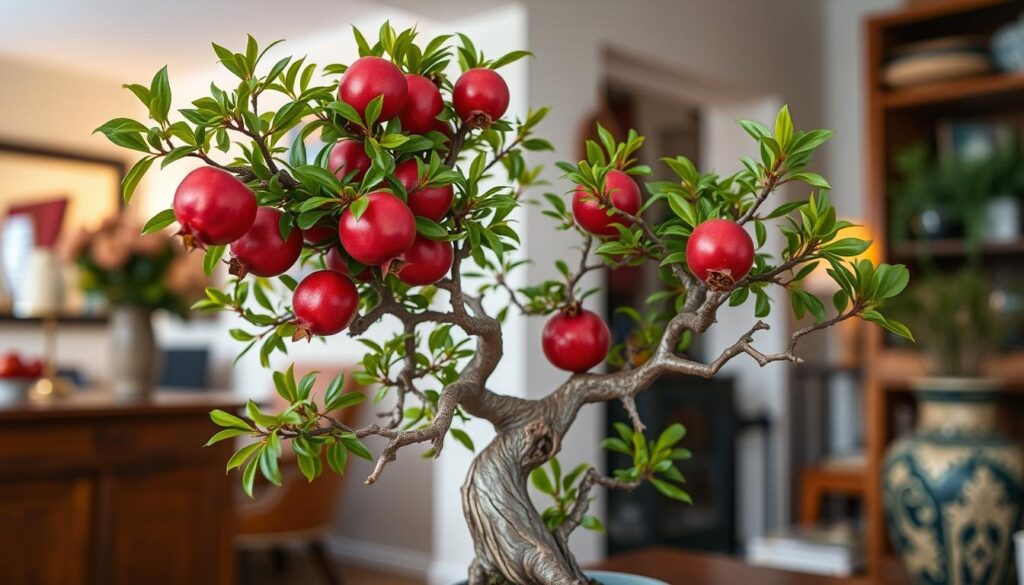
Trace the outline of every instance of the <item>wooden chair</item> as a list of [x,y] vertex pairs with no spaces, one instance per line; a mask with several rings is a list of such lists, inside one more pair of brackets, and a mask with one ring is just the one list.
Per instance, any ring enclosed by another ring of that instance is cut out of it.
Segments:
[[[327,584],[334,585],[342,583],[325,550],[325,540],[328,535],[340,501],[343,479],[324,466],[324,473],[313,482],[308,482],[299,470],[294,453],[286,447],[280,462],[282,485],[278,487],[262,480],[256,487],[253,500],[244,496],[238,497],[236,547],[240,552],[269,551],[274,555],[275,565],[279,570],[285,565],[287,550],[300,546],[308,551]],[[297,364],[295,368],[296,377],[301,378],[307,371],[321,371],[313,391],[313,396],[322,397],[323,390],[332,378],[341,370],[336,366],[325,367],[301,366]],[[354,426],[360,410],[359,406],[345,409],[339,413],[338,421],[350,426]],[[279,410],[284,407],[284,402],[275,392],[273,406]],[[345,391],[358,390],[358,386],[346,379]]]

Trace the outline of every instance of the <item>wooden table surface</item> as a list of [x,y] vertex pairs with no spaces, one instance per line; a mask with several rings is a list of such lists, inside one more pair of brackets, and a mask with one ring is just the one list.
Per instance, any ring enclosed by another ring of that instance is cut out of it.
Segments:
[[26,399],[0,404],[0,422],[19,419],[50,419],[112,417],[126,417],[149,414],[179,414],[193,412],[203,412],[218,408],[232,411],[245,404],[245,399],[242,395],[228,391],[191,392],[168,389],[159,389],[148,397],[136,399],[118,399],[109,391],[101,389],[78,390],[69,396],[37,400]]
[[836,578],[748,565],[740,559],[719,554],[695,552],[659,547],[654,547],[610,557],[593,568],[603,570],[637,574],[662,580],[671,585],[847,585],[863,583],[863,578]]

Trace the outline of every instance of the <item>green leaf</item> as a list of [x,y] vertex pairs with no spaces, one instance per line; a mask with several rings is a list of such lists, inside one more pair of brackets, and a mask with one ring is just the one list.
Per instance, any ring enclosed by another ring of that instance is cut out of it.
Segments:
[[604,438],[601,443],[601,447],[605,449],[623,454],[628,456],[632,456],[632,451],[623,440],[616,438]]
[[264,427],[270,427],[278,423],[278,419],[273,416],[267,415],[261,412],[258,406],[251,398],[246,404],[246,415],[258,425]]
[[369,450],[364,446],[360,440],[353,436],[351,437],[342,437],[342,440],[349,451],[353,454],[361,458],[372,461],[373,457]]
[[656,442],[655,451],[659,451],[664,448],[673,446],[681,440],[686,435],[686,429],[681,423],[674,423],[667,428],[661,433]]
[[793,126],[790,114],[788,109],[788,105],[783,105],[777,115],[775,122],[775,137],[781,148],[785,151],[789,145],[793,135]]
[[173,209],[165,209],[152,217],[144,226],[142,232],[144,234],[150,234],[162,230],[171,224],[176,220]]
[[322,465],[320,458],[298,453],[296,453],[296,460],[299,467],[300,471],[307,480],[311,482],[320,474]]
[[242,429],[251,431],[252,429],[251,425],[239,417],[219,409],[216,409],[210,412],[210,417],[213,423],[219,426],[224,427]]
[[873,283],[872,288],[874,292],[873,298],[877,300],[881,300],[894,297],[904,290],[909,282],[909,270],[903,265],[892,265],[882,264],[877,269],[873,277]]
[[368,197],[359,197],[351,202],[349,208],[354,218],[359,220],[368,207],[369,203]]
[[149,169],[154,161],[154,157],[144,157],[134,164],[124,177],[121,184],[122,188],[123,198],[126,203],[129,202],[138,184]]
[[328,465],[339,476],[343,475],[347,464],[348,451],[341,442],[336,442],[328,445],[326,453]]
[[227,463],[226,468],[227,471],[239,467],[258,449],[262,446],[262,443],[256,442],[244,446],[234,453]]
[[552,485],[547,473],[543,467],[537,467],[530,473],[531,482],[537,490],[545,494],[551,495],[555,495],[555,490]]
[[242,482],[243,489],[247,496],[251,498],[253,497],[253,488],[256,468],[259,459],[261,459],[262,451],[261,453],[250,460],[243,471]]
[[226,250],[226,246],[222,245],[214,245],[207,248],[204,258],[204,271],[207,276],[211,276]]
[[168,78],[167,66],[165,66],[157,72],[151,82],[150,91],[152,95],[149,107],[150,116],[155,120],[159,122],[166,122],[171,102],[171,90]]
[[837,255],[846,257],[859,255],[866,251],[871,246],[871,241],[863,240],[856,238],[845,238],[831,242],[821,248],[824,251],[829,252]]
[[282,475],[279,466],[278,458],[279,454],[274,449],[262,448],[259,454],[259,464],[261,472],[266,479],[275,485],[280,486],[282,482]]
[[804,172],[800,173],[796,173],[790,176],[790,180],[801,181],[820,189],[831,189],[830,184],[820,174],[808,172]]
[[453,437],[457,440],[471,452],[475,452],[475,447],[473,442],[469,435],[464,431],[460,429],[451,428],[450,431]]
[[251,434],[251,431],[237,428],[227,428],[216,433],[205,443],[204,447],[210,446],[224,440],[244,435]]
[[903,324],[894,320],[888,320],[875,310],[866,310],[861,313],[861,317],[865,320],[878,324],[885,329],[910,341],[916,342],[910,330]]
[[597,517],[590,515],[585,515],[582,519],[581,524],[585,529],[595,531],[604,534],[606,531],[601,521]]
[[447,229],[435,222],[425,217],[417,216],[415,218],[417,232],[422,235],[430,239],[445,239],[448,235]]
[[837,312],[842,313],[847,307],[849,300],[849,295],[846,290],[841,288],[833,294],[833,304]]
[[650,481],[660,493],[671,499],[692,504],[692,499],[689,494],[680,488],[666,481],[653,478]]

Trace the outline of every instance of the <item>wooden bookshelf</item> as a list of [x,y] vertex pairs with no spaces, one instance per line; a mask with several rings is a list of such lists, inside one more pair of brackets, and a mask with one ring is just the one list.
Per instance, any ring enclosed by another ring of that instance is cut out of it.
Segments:
[[[937,125],[941,120],[978,115],[1016,120],[1024,119],[1024,74],[994,73],[907,88],[887,88],[881,79],[886,55],[892,48],[907,43],[958,34],[989,35],[1024,12],[1024,2],[1004,0],[958,0],[906,9],[872,18],[864,24],[867,43],[866,70],[868,217],[875,233],[880,235],[881,258],[889,262],[906,263],[914,275],[919,259],[927,256],[949,266],[972,258],[982,258],[987,270],[990,265],[1024,276],[1024,241],[970,245],[958,239],[892,244],[889,240],[887,187],[894,177],[890,165],[894,151],[920,141],[936,145]],[[865,330],[864,423],[866,441],[865,498],[865,522],[868,558],[866,582],[873,583],[899,583],[908,581],[900,562],[888,543],[882,505],[882,465],[884,453],[890,441],[890,415],[895,405],[908,403],[911,380],[927,373],[922,355],[909,348],[889,346],[880,328],[869,327]],[[1024,352],[991,359],[986,366],[988,374],[1013,384],[1018,396],[1024,394]]]

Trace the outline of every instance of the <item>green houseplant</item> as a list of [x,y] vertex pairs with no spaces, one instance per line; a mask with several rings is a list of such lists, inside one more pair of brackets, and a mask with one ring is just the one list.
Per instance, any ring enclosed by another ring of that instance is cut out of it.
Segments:
[[[252,437],[228,462],[250,492],[257,472],[277,483],[279,455],[288,442],[311,481],[325,469],[342,474],[349,454],[373,459],[360,440],[375,435],[389,440],[366,481],[374,484],[403,447],[424,444],[439,457],[449,436],[469,447],[473,441],[452,422],[476,416],[492,423],[498,436],[477,454],[462,491],[465,514],[476,545],[469,584],[581,584],[589,582],[568,548],[568,537],[577,527],[601,528],[588,509],[594,487],[632,489],[649,480],[665,496],[688,501],[675,461],[688,457],[678,425],[649,434],[636,411],[633,397],[663,373],[713,376],[727,362],[743,354],[761,364],[799,360],[794,351],[799,338],[848,318],[861,317],[909,338],[909,331],[877,310],[908,284],[905,267],[846,261],[870,243],[835,235],[843,227],[825,193],[826,179],[806,169],[813,152],[831,136],[827,130],[797,131],[784,107],[770,129],[749,119],[738,122],[752,138],[757,158],[743,157],[740,172],[727,176],[699,172],[684,156],[664,160],[679,179],[650,185],[646,202],[634,178],[650,172],[633,158],[644,139],[632,132],[623,144],[601,129],[599,141],[587,142],[587,160],[558,165],[572,194],[544,193],[552,228],[579,232],[579,259],[556,262],[560,278],[515,290],[505,276],[524,262],[512,255],[520,240],[508,217],[538,183],[541,170],[528,164],[529,152],[551,148],[535,132],[548,110],[533,110],[521,120],[505,119],[509,93],[497,69],[529,54],[519,51],[489,60],[464,36],[442,36],[420,45],[414,30],[395,31],[386,23],[373,44],[355,30],[360,60],[319,68],[302,58],[263,63],[264,52],[251,37],[241,53],[213,45],[222,64],[238,78],[237,87],[218,88],[172,116],[166,68],[147,85],[127,85],[149,109],[151,123],[115,118],[98,129],[114,142],[144,154],[125,179],[126,198],[153,163],[196,158],[206,164],[179,185],[174,206],[151,219],[147,232],[178,222],[187,244],[205,249],[206,268],[212,271],[231,244],[232,263],[246,265],[250,276],[233,278],[224,290],[209,289],[197,309],[232,311],[249,323],[230,334],[258,352],[264,366],[292,340],[347,331],[368,347],[356,380],[379,388],[377,398],[392,403],[381,422],[359,428],[341,426],[327,413],[362,400],[362,394],[343,394],[341,378],[332,381],[321,401],[309,397],[314,377],[294,378],[291,369],[272,373],[277,390],[291,405],[282,412],[268,414],[250,402],[243,417],[215,410],[211,418],[223,428],[211,441]],[[608,266],[657,262],[672,293],[653,299],[641,326],[655,329],[632,337],[645,347],[626,347],[621,368],[606,374],[588,374],[609,352],[608,326],[585,306],[587,292],[578,288],[583,274]],[[681,339],[708,331],[720,306],[751,304],[756,319],[769,314],[768,286],[784,286],[798,315],[812,314],[816,322],[796,332],[780,353],[765,353],[754,347],[754,335],[769,326],[759,319],[709,364],[692,361],[676,352]],[[572,373],[545,397],[531,401],[490,391],[488,380],[502,356],[502,323],[512,312],[549,317],[542,345],[550,362]],[[630,455],[633,465],[606,475],[585,463],[563,473],[555,455],[582,405],[619,399],[634,416],[604,446]],[[802,279],[823,262],[838,285],[828,317],[824,303],[801,287]],[[772,195],[786,183],[802,183],[818,191],[806,200],[782,203]],[[542,513],[527,503],[529,480],[556,499],[554,507]],[[367,333],[387,314],[403,322],[403,332],[381,340]],[[298,282],[277,270],[297,260],[323,268]],[[665,199],[674,213],[656,224],[643,219],[645,207]],[[302,140],[315,131],[333,147],[309,159]],[[780,228],[786,243],[781,251],[764,249],[768,227]],[[491,315],[482,300],[495,295],[506,307]],[[264,107],[266,93],[285,100],[277,110]],[[482,282],[471,290],[465,279],[472,270]],[[500,186],[485,187],[484,177],[501,178]]]

